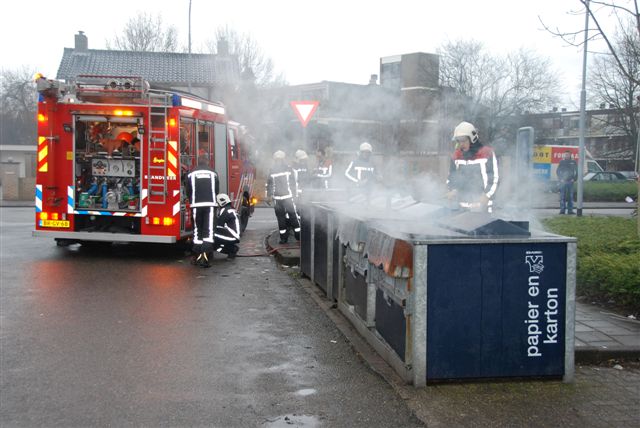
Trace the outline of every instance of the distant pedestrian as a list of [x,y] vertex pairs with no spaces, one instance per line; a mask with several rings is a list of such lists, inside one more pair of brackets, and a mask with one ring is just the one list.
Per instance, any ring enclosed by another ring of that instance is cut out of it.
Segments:
[[556,174],[559,181],[560,205],[560,210],[559,214],[576,214],[573,210],[573,194],[574,182],[576,181],[578,172],[577,163],[571,157],[571,151],[566,150],[563,154],[557,169]]
[[192,249],[193,255],[192,264],[196,264],[203,267],[210,267],[209,261],[212,257],[214,239],[215,217],[215,209],[217,205],[216,196],[219,190],[219,182],[217,173],[209,167],[209,160],[208,156],[201,156],[198,160],[198,165],[192,172],[187,175],[186,185],[188,197],[192,211],[193,219],[193,245]]
[[230,204],[231,201],[228,195],[221,193],[216,197],[219,208],[216,225],[214,244],[216,252],[227,254],[229,259],[235,258],[239,248],[236,244],[240,242],[240,224],[237,212]]

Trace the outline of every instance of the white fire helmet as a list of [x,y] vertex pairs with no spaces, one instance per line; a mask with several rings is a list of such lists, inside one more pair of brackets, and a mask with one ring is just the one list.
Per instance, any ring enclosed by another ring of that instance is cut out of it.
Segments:
[[223,193],[216,195],[216,198],[218,205],[222,207],[230,203],[231,201],[228,195]]
[[364,151],[371,152],[372,152],[372,145],[367,142],[362,142],[364,143],[360,144],[359,149],[360,152],[366,152]]
[[295,152],[295,156],[297,160],[304,160],[308,158],[308,157],[307,153],[303,150],[298,150]]
[[471,143],[471,144],[475,144],[478,140],[478,134],[476,128],[471,123],[463,121],[455,127],[453,137],[452,139],[454,140],[458,137],[468,137]]
[[274,152],[273,157],[274,160],[284,160],[286,156],[285,152],[281,150],[277,150],[279,151]]

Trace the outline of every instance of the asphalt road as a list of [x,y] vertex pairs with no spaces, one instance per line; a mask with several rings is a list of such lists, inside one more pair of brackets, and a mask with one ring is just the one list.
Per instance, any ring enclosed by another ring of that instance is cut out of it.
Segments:
[[272,209],[258,209],[243,240],[241,253],[249,256],[230,261],[218,256],[210,270],[191,266],[185,254],[163,246],[121,245],[103,248],[57,247],[51,239],[31,238],[33,208],[0,208],[0,252],[1,272],[0,303],[0,425],[4,427],[105,426],[219,426],[229,427],[328,426],[368,427],[373,426],[422,426],[391,387],[361,361],[344,337],[305,291],[269,257],[261,256],[261,241],[268,232],[276,227]]

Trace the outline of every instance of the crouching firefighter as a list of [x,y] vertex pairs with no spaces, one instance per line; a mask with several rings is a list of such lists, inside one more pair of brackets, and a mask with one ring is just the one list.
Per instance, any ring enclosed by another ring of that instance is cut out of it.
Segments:
[[191,263],[205,267],[209,267],[214,247],[215,209],[217,205],[216,196],[219,190],[219,182],[217,173],[208,167],[208,156],[201,156],[198,160],[198,165],[192,172],[187,175],[187,193],[192,210],[194,230],[193,231],[193,244],[192,251],[194,255]]
[[300,224],[292,188],[295,184],[294,172],[285,162],[285,153],[279,149],[273,154],[274,163],[272,169],[270,170],[266,186],[266,194],[268,202],[271,198],[274,203],[274,208],[279,228],[280,244],[288,243],[289,227],[293,228],[295,239],[300,241]]
[[240,242],[240,224],[237,212],[230,204],[231,200],[227,194],[220,194],[216,197],[219,209],[216,225],[215,237],[214,241],[215,251],[220,253],[227,254],[229,259],[235,258],[239,247],[235,244]]
[[449,199],[456,199],[458,206],[464,210],[492,213],[493,209],[493,198],[497,189],[499,177],[497,159],[492,148],[480,142],[477,130],[471,123],[462,122],[454,129],[453,141],[455,145],[455,150],[451,160],[447,184],[449,191],[447,195]]

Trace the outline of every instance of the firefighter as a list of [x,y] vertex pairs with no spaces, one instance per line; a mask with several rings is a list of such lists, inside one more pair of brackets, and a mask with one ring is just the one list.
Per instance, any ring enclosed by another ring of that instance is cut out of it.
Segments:
[[377,179],[377,175],[375,167],[371,159],[372,151],[372,146],[368,142],[364,142],[359,146],[359,150],[357,158],[350,162],[345,172],[345,176],[354,185],[349,189],[350,195],[349,199],[352,200],[359,195],[364,195],[368,201],[372,189],[373,181]]
[[447,184],[449,191],[447,195],[450,200],[456,200],[459,207],[466,210],[489,212],[493,212],[493,198],[497,188],[499,177],[497,159],[492,148],[481,143],[476,129],[471,123],[462,122],[454,128],[453,140],[457,144],[450,163],[450,169]]
[[235,259],[239,247],[235,244],[240,242],[240,224],[237,212],[230,204],[231,200],[227,194],[219,194],[216,198],[219,209],[219,212],[217,217],[214,244],[217,252],[227,254],[229,259]]
[[296,200],[299,200],[301,197],[304,189],[308,188],[310,181],[310,171],[308,163],[308,157],[307,153],[303,150],[297,150],[295,153],[295,160],[292,168],[294,172],[295,184],[295,192]]
[[329,182],[331,178],[332,174],[332,162],[330,158],[327,154],[327,149],[319,148],[316,153],[317,161],[317,165],[314,174],[314,176],[318,185],[317,187],[324,189],[329,189]]
[[212,257],[214,242],[215,216],[215,209],[217,205],[216,196],[219,190],[219,182],[217,173],[209,168],[209,158],[206,156],[201,156],[198,160],[198,165],[192,172],[187,175],[187,195],[192,209],[194,230],[193,231],[193,246],[192,251],[194,255],[192,263],[204,267],[209,267]]
[[295,239],[299,241],[300,237],[300,222],[295,203],[293,198],[294,196],[292,189],[295,185],[294,171],[287,165],[285,160],[286,156],[283,151],[279,150],[273,154],[274,164],[269,174],[266,186],[266,193],[267,201],[273,200],[274,208],[278,223],[280,240],[280,244],[287,244],[289,235],[289,228],[293,228]]

